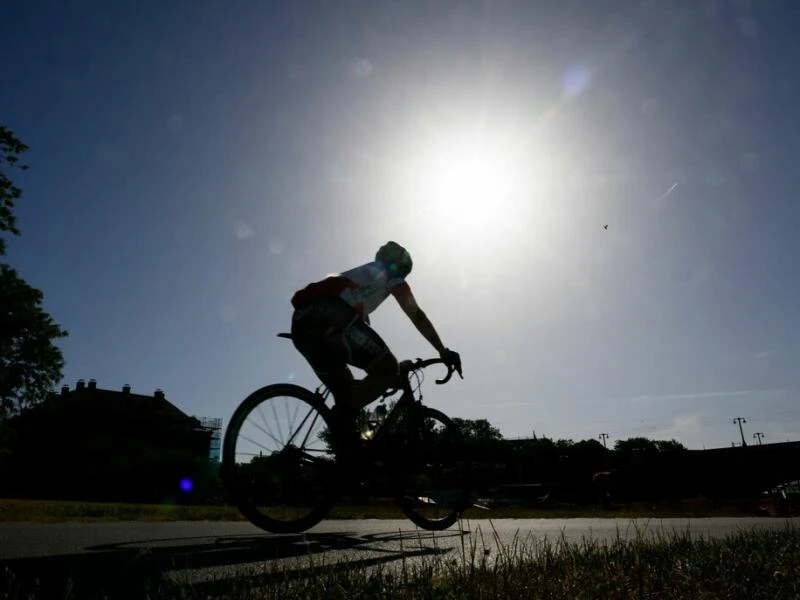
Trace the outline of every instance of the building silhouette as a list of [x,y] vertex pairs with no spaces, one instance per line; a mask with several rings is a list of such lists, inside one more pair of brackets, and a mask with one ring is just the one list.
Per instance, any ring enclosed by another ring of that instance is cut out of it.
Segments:
[[4,484],[0,484],[0,494],[27,497],[110,501],[163,502],[198,501],[215,485],[221,427],[221,419],[200,419],[186,414],[168,400],[160,388],[151,395],[134,393],[130,385],[125,385],[119,390],[101,389],[93,379],[86,382],[80,379],[74,389],[64,386],[58,393],[53,392],[40,404],[24,411],[8,423],[11,433],[9,478]]

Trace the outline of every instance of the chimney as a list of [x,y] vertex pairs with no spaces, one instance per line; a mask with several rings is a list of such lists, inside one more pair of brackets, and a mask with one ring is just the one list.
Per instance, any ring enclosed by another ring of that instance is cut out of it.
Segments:
[[76,386],[76,390],[83,390],[85,387],[85,382],[83,379],[79,379]]
[[95,388],[96,390],[96,380],[94,379],[90,379],[88,383],[88,389],[94,390]]
[[154,393],[154,398],[161,400],[165,399],[165,395],[163,391],[159,388],[157,388]]
[[70,389],[68,385],[64,385],[61,389],[61,394],[62,396],[66,396],[69,393]]
[[131,387],[129,384],[125,384],[122,389],[122,393],[125,394],[129,394],[131,391]]

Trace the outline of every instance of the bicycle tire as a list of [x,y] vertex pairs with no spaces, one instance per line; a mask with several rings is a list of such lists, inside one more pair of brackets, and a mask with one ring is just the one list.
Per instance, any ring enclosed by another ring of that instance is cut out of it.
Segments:
[[[451,493],[452,497],[444,509],[447,513],[437,518],[432,518],[420,509],[418,494],[411,496],[405,488],[408,484],[401,482],[396,494],[396,503],[409,520],[421,528],[434,531],[447,529],[455,523],[470,504],[470,487],[469,464],[462,451],[463,442],[460,430],[447,415],[438,410],[428,407],[420,407],[421,414],[417,423],[423,423],[429,420],[434,420],[445,426],[447,443],[452,445],[447,451],[441,453],[453,457],[455,461],[461,461],[457,468],[461,470],[448,484],[456,486]],[[431,446],[425,449],[425,442],[416,439],[413,435],[409,434],[410,447],[416,445],[417,451],[425,455],[436,450]],[[416,462],[406,448],[399,456],[401,461]],[[408,465],[401,464],[396,472],[401,473],[408,469]],[[433,470],[429,464],[425,464],[423,468],[429,475]]]
[[[251,494],[253,493],[244,482],[245,476],[237,476],[237,472],[241,474],[242,465],[237,462],[237,444],[241,430],[250,415],[265,403],[281,397],[294,399],[300,402],[300,406],[305,405],[306,419],[317,413],[312,419],[319,419],[330,433],[330,411],[319,397],[305,388],[291,384],[274,384],[260,388],[249,395],[235,410],[226,429],[222,449],[221,477],[224,485],[239,510],[251,523],[264,530],[274,533],[299,533],[314,526],[327,516],[339,495],[335,485],[335,476],[329,481],[323,481],[320,497],[313,500],[313,504],[305,514],[280,520],[265,513]],[[265,457],[259,456],[260,461],[269,460],[281,454],[282,450]],[[335,460],[330,463],[330,474],[337,468]],[[302,454],[302,450],[297,450],[295,454]],[[249,464],[255,462],[254,457]],[[323,471],[329,467],[323,466]]]

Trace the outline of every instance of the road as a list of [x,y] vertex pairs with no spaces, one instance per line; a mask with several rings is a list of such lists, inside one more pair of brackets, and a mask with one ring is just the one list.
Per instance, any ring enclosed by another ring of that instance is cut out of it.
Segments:
[[[522,542],[534,544],[542,540],[580,542],[585,539],[606,542],[618,537],[654,536],[689,531],[692,536],[720,537],[742,530],[786,527],[787,519],[753,518],[711,518],[705,519],[622,520],[608,519],[513,519],[469,521],[443,532],[429,532],[417,529],[406,520],[327,520],[302,535],[272,535],[243,522],[182,522],[148,523],[143,522],[38,524],[34,523],[0,523],[0,574],[7,568],[18,575],[39,576],[60,573],[65,576],[105,573],[113,582],[120,583],[119,572],[134,577],[137,568],[149,572],[164,572],[175,581],[196,583],[275,570],[302,575],[315,565],[344,564],[348,567],[390,566],[442,556],[460,561],[474,548],[478,556],[498,557],[498,547],[510,548]],[[800,526],[800,519],[789,519],[793,526]]]

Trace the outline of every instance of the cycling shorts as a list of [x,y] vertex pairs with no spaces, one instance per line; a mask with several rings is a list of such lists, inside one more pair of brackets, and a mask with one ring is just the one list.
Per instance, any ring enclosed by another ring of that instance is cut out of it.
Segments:
[[389,349],[383,339],[365,321],[361,314],[340,297],[321,297],[296,308],[293,315],[291,332],[295,347],[304,356],[320,379],[331,388],[344,379],[353,379],[352,374],[346,365],[352,365],[369,373],[376,363],[388,353]]

